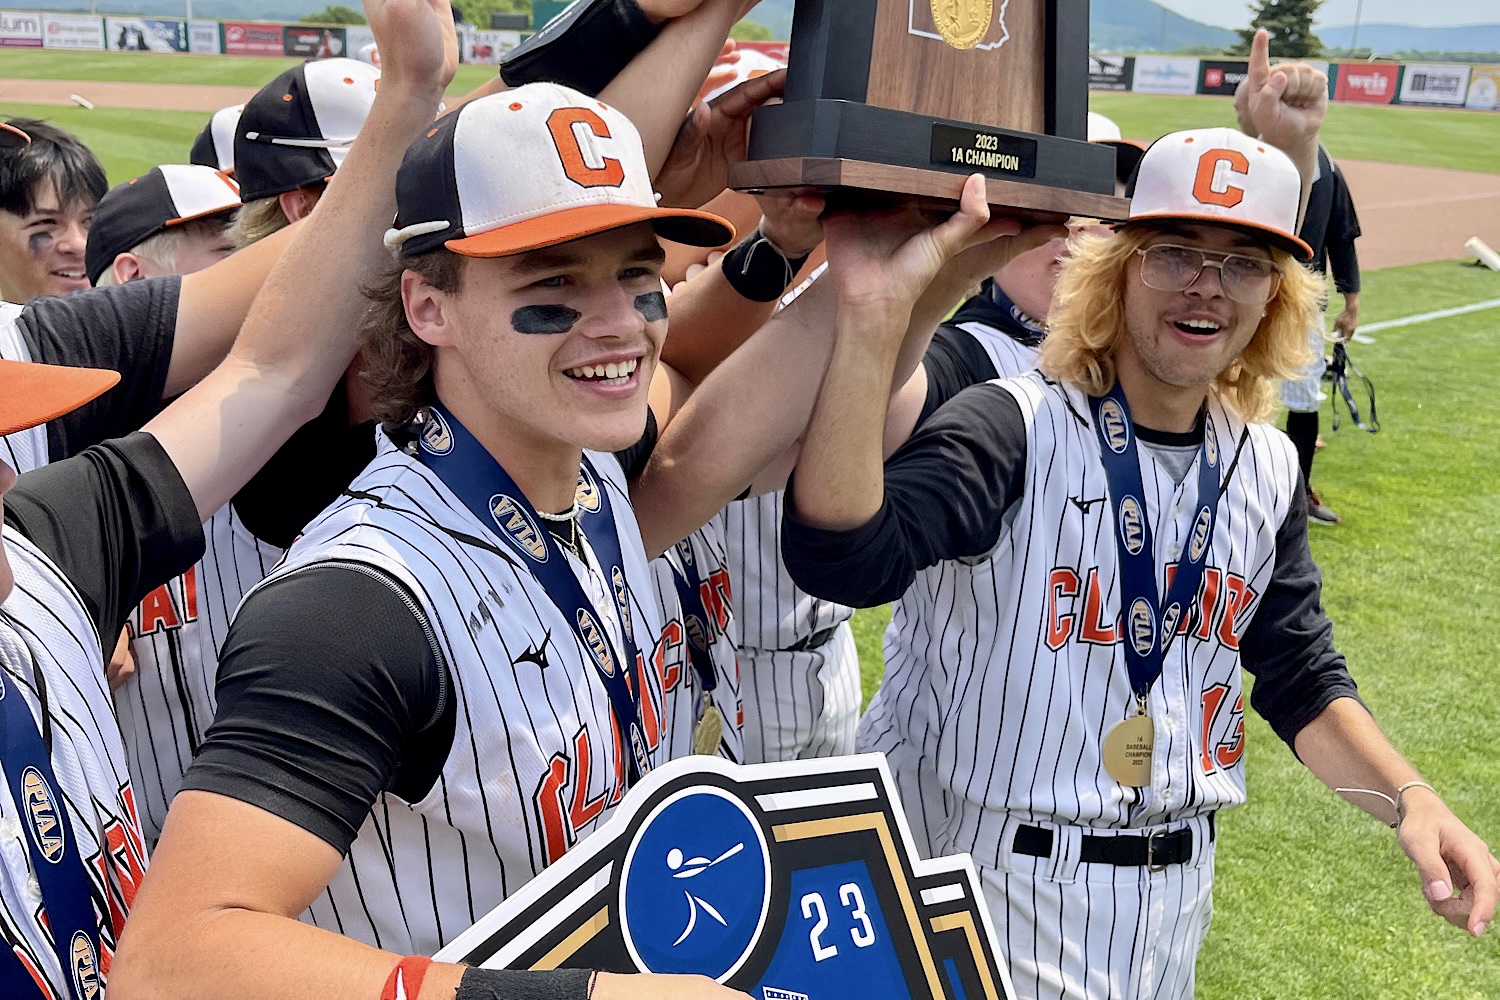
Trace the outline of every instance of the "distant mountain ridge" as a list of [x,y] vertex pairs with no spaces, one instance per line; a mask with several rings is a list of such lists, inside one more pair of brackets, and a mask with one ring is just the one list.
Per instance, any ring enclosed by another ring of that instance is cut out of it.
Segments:
[[[1358,42],[1361,49],[1369,49],[1375,53],[1406,51],[1472,52],[1500,52],[1500,24],[1439,27],[1417,27],[1400,25],[1364,23],[1359,26]],[[1349,48],[1353,37],[1353,25],[1319,26],[1316,31],[1326,47]]]

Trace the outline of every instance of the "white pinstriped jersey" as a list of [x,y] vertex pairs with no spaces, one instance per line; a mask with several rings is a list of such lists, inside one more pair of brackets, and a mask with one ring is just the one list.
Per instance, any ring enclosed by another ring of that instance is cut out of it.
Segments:
[[[1286,437],[1268,425],[1248,424],[1211,400],[1217,446],[1230,468],[1242,434],[1246,444],[1223,490],[1199,599],[1202,612],[1184,622],[1148,702],[1158,732],[1151,785],[1139,790],[1123,787],[1104,771],[1099,753],[1106,731],[1133,711],[1134,701],[1121,648],[1118,563],[1106,482],[1085,396],[1034,373],[999,383],[1017,399],[1028,426],[1025,488],[994,551],[978,559],[946,561],[919,573],[888,636],[886,679],[861,724],[859,748],[920,755],[949,804],[947,816],[925,816],[931,850],[974,850],[981,865],[994,863],[993,827],[1008,814],[1042,822],[1102,828],[1137,827],[1205,814],[1245,800],[1239,637],[1255,613],[1275,565],[1275,536],[1290,507],[1297,476],[1296,457]],[[1191,525],[1197,475],[1190,471],[1180,486],[1144,447],[1140,459],[1158,567],[1174,566]]]
[[[0,459],[6,462],[19,474],[44,466],[49,463],[49,450],[46,426],[41,425],[0,437]],[[11,303],[0,302],[0,359],[12,361],[32,361],[31,353],[15,322],[24,308]]]
[[144,832],[152,845],[159,838],[168,808],[214,717],[218,654],[235,611],[244,594],[269,574],[284,550],[254,537],[230,505],[224,506],[204,525],[205,555],[188,573],[157,588],[135,609],[128,623],[136,671],[114,693],[114,702],[129,759]]
[[[742,733],[744,710],[741,700],[737,651],[738,633],[732,609],[732,579],[726,567],[724,527],[725,515],[722,511],[684,541],[690,550],[705,611],[711,620],[706,623],[716,680],[714,699],[726,723],[718,754],[738,763],[744,758]],[[683,567],[678,545],[650,562],[661,619],[666,623],[666,654],[662,685],[664,693],[663,760],[692,754],[693,736],[702,704],[702,687],[689,660],[673,566]]]
[[[57,795],[66,808],[93,894],[101,939],[100,984],[108,974],[115,946],[145,869],[145,851],[126,762],[101,667],[103,660],[97,629],[75,588],[39,550],[18,533],[7,531],[5,543],[16,584],[0,615],[0,661],[6,698],[19,695],[39,722],[36,676],[39,672],[46,687]],[[55,996],[68,997],[68,984],[38,915],[42,898],[31,872],[23,825],[30,823],[30,814],[19,809],[6,782],[0,785],[0,937],[47,980]]]
[[741,646],[770,650],[785,650],[817,633],[829,630],[852,617],[853,609],[811,596],[794,584],[782,561],[780,545],[784,490],[732,502],[726,509],[727,566],[736,592],[732,610],[739,625]]
[[[378,454],[341,499],[310,523],[268,582],[317,563],[370,567],[401,581],[415,598],[447,665],[457,712],[452,749],[430,794],[411,804],[389,793],[379,796],[328,889],[303,917],[312,923],[399,953],[431,954],[595,829],[623,794],[625,759],[617,745],[609,700],[592,660],[571,625],[516,553],[493,535],[432,472],[381,436]],[[590,454],[613,506],[631,599],[630,622],[641,656],[635,667],[644,727],[653,762],[662,760],[662,678],[672,647],[652,591],[652,579],[618,462],[611,456]],[[617,634],[619,618],[604,581],[570,560],[607,629]]]
[[958,324],[958,328],[971,335],[985,351],[995,368],[998,378],[1003,379],[1022,374],[1036,367],[1039,348],[1026,345],[1001,331],[979,321],[969,321]]

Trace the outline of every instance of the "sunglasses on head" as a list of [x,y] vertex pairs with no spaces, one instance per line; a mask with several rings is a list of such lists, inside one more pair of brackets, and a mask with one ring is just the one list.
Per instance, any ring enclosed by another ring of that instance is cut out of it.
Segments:
[[29,134],[17,127],[8,123],[0,122],[0,148],[19,148],[30,144],[32,140]]

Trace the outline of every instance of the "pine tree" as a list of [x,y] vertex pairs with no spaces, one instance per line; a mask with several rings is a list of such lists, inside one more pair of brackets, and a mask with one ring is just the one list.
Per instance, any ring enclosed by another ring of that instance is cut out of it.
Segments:
[[1262,0],[1253,4],[1254,14],[1249,28],[1238,30],[1242,41],[1230,51],[1235,54],[1248,54],[1255,32],[1264,26],[1270,33],[1270,56],[1299,59],[1319,56],[1323,48],[1321,40],[1313,33],[1312,21],[1323,0]]

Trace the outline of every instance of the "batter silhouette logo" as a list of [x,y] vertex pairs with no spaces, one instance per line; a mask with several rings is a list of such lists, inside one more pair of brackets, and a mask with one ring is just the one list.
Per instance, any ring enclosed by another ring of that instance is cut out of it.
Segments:
[[639,967],[658,973],[699,973],[723,982],[741,967],[764,928],[771,890],[769,850],[758,825],[744,804],[716,789],[690,789],[666,799],[646,819],[626,855],[620,889],[620,908],[625,917],[625,946]]
[[440,961],[509,969],[604,968],[622,971],[701,975],[762,1000],[819,1000],[823,998],[1014,1000],[976,871],[968,855],[931,859],[918,857],[883,755],[870,755],[741,766],[716,757],[696,756],[669,761],[643,777],[593,833],[433,957]]

